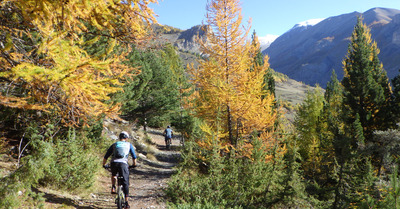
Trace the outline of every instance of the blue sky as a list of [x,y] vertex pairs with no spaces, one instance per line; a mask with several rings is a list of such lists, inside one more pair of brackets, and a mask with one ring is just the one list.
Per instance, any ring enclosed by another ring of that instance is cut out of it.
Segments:
[[[246,23],[250,16],[252,20],[252,27],[251,31],[255,30],[258,36],[262,37],[269,34],[276,35],[281,35],[290,29],[297,23],[312,19],[316,19],[325,18],[342,14],[354,12],[364,12],[372,8],[377,7],[391,8],[400,10],[400,0],[310,0],[241,0],[242,12]],[[205,16],[206,11],[205,8],[208,0],[159,0],[159,4],[151,4],[150,6],[158,16],[157,19],[160,24],[164,24],[183,29],[187,29],[206,21]]]

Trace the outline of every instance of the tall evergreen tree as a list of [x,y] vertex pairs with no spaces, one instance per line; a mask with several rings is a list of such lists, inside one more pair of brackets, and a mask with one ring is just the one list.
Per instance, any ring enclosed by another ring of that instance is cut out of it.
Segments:
[[320,134],[321,126],[321,117],[324,101],[324,99],[321,88],[319,87],[313,90],[309,90],[304,101],[300,106],[294,122],[296,127],[297,132],[299,137],[298,140],[298,144],[300,148],[299,152],[304,160],[303,165],[306,175],[314,179],[321,169],[319,169],[322,158],[321,141]]
[[179,107],[179,95],[178,86],[175,81],[174,76],[169,64],[166,64],[159,52],[155,51],[144,51],[134,50],[128,57],[128,64],[134,67],[140,67],[141,72],[138,76],[131,80],[125,85],[123,94],[121,98],[124,104],[123,109],[125,116],[132,120],[138,120],[139,124],[144,126],[146,128],[147,125],[160,126],[169,121],[171,110],[177,110]]
[[371,141],[373,130],[385,130],[394,126],[390,105],[391,91],[386,72],[383,68],[377,56],[379,52],[376,42],[372,42],[369,28],[362,22],[363,18],[359,17],[351,38],[351,42],[348,49],[348,54],[344,61],[344,77],[342,81],[344,88],[344,105],[348,111],[346,115],[346,124],[352,124],[355,120],[356,113],[360,116],[360,121],[367,141]]
[[[392,84],[394,88],[393,89],[393,98],[394,96],[393,103],[393,107],[395,118],[395,122],[400,122],[400,74],[399,74],[392,80]],[[399,71],[400,73],[400,70]]]
[[320,130],[319,130],[321,141],[320,145],[321,147],[322,159],[320,167],[320,175],[317,182],[321,189],[318,190],[319,199],[326,201],[333,197],[332,189],[336,186],[336,178],[337,172],[335,172],[335,168],[337,165],[337,156],[334,150],[340,149],[342,139],[344,130],[343,125],[342,109],[343,93],[343,89],[336,75],[335,71],[332,71],[331,79],[327,84],[326,90],[324,94],[324,101],[320,124]]
[[173,77],[170,82],[175,83],[178,89],[179,94],[176,100],[178,105],[171,109],[171,123],[180,133],[185,134],[190,131],[193,117],[189,114],[190,108],[185,108],[189,102],[188,97],[193,93],[192,86],[189,82],[187,74],[182,61],[176,50],[174,46],[168,43],[161,52],[161,55],[165,64],[165,66],[169,68]]
[[334,141],[343,134],[344,130],[344,124],[342,112],[343,98],[343,88],[340,84],[339,80],[337,78],[335,71],[332,72],[331,80],[327,84],[326,90],[324,95],[325,101],[323,109],[323,119],[326,124],[323,128],[326,128],[327,131],[323,133],[324,145],[325,149],[329,149],[329,147],[333,146]]

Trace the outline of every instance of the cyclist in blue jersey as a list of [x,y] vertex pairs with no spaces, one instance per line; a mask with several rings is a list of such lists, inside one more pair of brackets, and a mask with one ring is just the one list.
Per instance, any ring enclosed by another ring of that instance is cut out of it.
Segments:
[[122,184],[126,202],[126,208],[129,208],[128,198],[129,194],[129,167],[128,160],[129,154],[131,154],[133,163],[132,166],[136,166],[136,158],[135,150],[132,144],[127,141],[129,139],[129,135],[126,131],[122,131],[119,136],[120,141],[115,142],[114,144],[109,147],[104,157],[103,162],[103,167],[105,167],[108,158],[112,155],[111,164],[110,162],[112,176],[111,180],[112,182],[112,186],[111,193],[114,194],[116,193],[116,188],[117,174],[123,176],[123,180]]
[[171,126],[167,126],[167,130],[166,128],[163,134],[165,137],[166,149],[169,149],[170,148],[171,140],[173,136],[173,132],[171,128],[169,127]]

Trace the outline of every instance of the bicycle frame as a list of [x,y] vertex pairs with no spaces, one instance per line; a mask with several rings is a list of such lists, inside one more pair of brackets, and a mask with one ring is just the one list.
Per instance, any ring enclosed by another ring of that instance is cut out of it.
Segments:
[[[126,198],[125,194],[123,190],[122,181],[123,183],[124,178],[123,176],[117,175],[117,184],[115,202],[117,205],[118,209],[124,209],[126,205]],[[105,165],[104,168],[105,168],[109,171],[111,171],[111,169],[110,165]],[[137,166],[135,165],[133,166],[129,166],[129,170],[130,168],[134,168]]]
[[116,177],[118,178],[118,184],[116,193],[117,193],[115,201],[116,205],[117,203],[117,208],[119,209],[123,209],[125,206],[125,195],[123,191],[123,188],[122,183],[123,177],[121,176]]

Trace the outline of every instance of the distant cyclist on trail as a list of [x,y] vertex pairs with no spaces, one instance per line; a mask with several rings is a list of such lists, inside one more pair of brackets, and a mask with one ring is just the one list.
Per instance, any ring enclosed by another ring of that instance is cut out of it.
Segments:
[[112,155],[111,164],[111,170],[112,176],[111,180],[112,182],[112,186],[111,193],[114,194],[116,193],[116,188],[117,174],[124,177],[122,183],[125,196],[126,204],[125,203],[126,208],[130,208],[128,203],[129,191],[129,169],[128,160],[129,154],[131,154],[133,163],[132,166],[136,166],[136,156],[134,148],[132,144],[127,141],[129,137],[129,133],[122,131],[119,136],[120,141],[116,142],[110,146],[105,155],[103,161],[103,167],[105,167],[108,158]]
[[167,130],[166,128],[163,134],[165,137],[166,149],[170,149],[171,140],[173,136],[173,132],[171,128],[169,127],[171,126],[167,126]]

